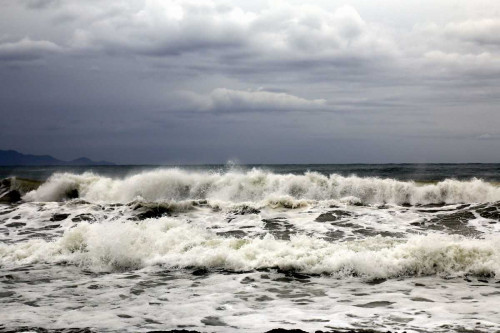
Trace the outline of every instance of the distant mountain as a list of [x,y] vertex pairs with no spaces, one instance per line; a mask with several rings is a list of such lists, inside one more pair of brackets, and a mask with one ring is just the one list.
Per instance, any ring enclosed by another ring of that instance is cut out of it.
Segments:
[[76,166],[79,165],[115,165],[114,163],[106,161],[93,161],[85,157],[83,157],[70,161],[63,161],[55,158],[49,155],[35,155],[23,154],[14,150],[0,150],[0,166],[38,166],[67,165],[71,166],[72,165]]

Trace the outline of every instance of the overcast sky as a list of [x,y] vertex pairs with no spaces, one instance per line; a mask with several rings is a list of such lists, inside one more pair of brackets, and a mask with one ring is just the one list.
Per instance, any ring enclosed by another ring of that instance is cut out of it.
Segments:
[[500,162],[500,0],[421,0],[285,1],[204,1],[134,0],[123,1],[75,0],[0,0],[0,149],[15,149],[25,153],[50,154],[64,160],[84,156],[124,163],[223,163],[230,160],[246,163]]

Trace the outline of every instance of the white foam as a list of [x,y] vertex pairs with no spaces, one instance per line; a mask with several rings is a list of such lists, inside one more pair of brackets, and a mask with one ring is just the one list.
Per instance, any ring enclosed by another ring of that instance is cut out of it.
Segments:
[[364,240],[339,243],[330,243],[314,237],[296,236],[289,241],[277,240],[269,235],[262,238],[247,239],[225,238],[177,219],[162,218],[156,220],[152,219],[137,223],[113,221],[93,224],[83,223],[65,232],[62,237],[53,242],[35,240],[9,245],[0,245],[0,261],[3,266],[8,266],[41,262],[67,262],[97,271],[135,269],[155,265],[163,265],[169,268],[198,267],[244,271],[262,268],[275,267],[298,270],[307,273],[327,273],[342,277],[356,275],[371,277],[394,277],[398,276],[483,274],[500,276],[500,236],[491,236],[486,239],[472,239],[456,236],[431,234],[426,236],[412,236],[406,240],[378,237],[368,238]]
[[252,202],[293,208],[303,206],[307,201],[340,200],[350,203],[360,203],[369,204],[386,203],[401,204],[405,203],[416,204],[477,202],[492,202],[500,200],[500,187],[477,179],[468,181],[446,180],[435,184],[421,185],[411,182],[404,182],[391,179],[348,177],[332,174],[328,176],[313,172],[307,172],[301,175],[279,174],[257,169],[246,172],[240,171],[232,171],[224,173],[214,172],[191,172],[174,168],[149,171],[118,179],[101,176],[91,173],[78,174],[64,173],[56,173],[36,190],[28,193],[23,199],[30,201],[62,201],[70,190],[77,189],[82,199],[94,202],[128,202],[133,200],[156,201],[174,201],[203,199],[228,202]]

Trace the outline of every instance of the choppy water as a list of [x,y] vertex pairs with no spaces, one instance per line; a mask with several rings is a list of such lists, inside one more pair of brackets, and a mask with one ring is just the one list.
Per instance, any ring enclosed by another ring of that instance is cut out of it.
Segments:
[[346,328],[420,332],[445,332],[463,330],[486,332],[500,330],[500,187],[495,183],[499,178],[498,165],[364,166],[273,166],[253,168],[214,166],[183,168],[107,167],[93,170],[40,168],[3,169],[3,176],[16,175],[46,180],[37,190],[25,194],[20,204],[0,205],[0,277],[1,331],[25,327],[61,328],[88,327],[98,332],[125,331],[133,332],[173,329],[262,332],[275,328],[298,328],[308,331]]

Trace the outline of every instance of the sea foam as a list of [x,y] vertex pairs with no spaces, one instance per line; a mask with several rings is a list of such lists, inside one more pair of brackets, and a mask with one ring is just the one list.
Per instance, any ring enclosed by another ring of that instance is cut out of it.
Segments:
[[330,274],[338,277],[361,276],[372,278],[386,278],[404,276],[439,275],[454,276],[467,274],[500,276],[500,239],[498,235],[483,239],[471,239],[458,236],[444,235],[410,236],[407,240],[376,236],[362,240],[331,243],[312,236],[292,236],[290,240],[278,240],[269,235],[258,238],[244,238],[223,237],[180,220],[165,217],[158,219],[151,219],[136,223],[114,221],[92,224],[84,222],[65,232],[62,237],[52,242],[36,240],[0,246],[0,264],[5,267],[36,263],[68,263],[96,271],[109,271],[135,269],[159,265],[172,269],[195,267],[236,271],[246,271],[264,268],[277,268],[317,274]]

